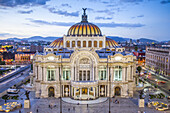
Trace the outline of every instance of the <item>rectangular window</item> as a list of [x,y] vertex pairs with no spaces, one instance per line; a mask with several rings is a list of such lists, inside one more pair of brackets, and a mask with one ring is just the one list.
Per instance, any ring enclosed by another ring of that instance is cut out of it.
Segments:
[[106,76],[106,67],[105,66],[101,66],[100,68],[99,66],[99,73],[98,71],[99,76],[99,80],[106,80],[107,79]]
[[87,71],[87,80],[90,81],[90,71]]
[[55,81],[55,69],[48,69],[47,72],[47,80],[50,81]]
[[63,78],[61,79],[66,80],[70,80],[71,72],[71,70],[69,68],[65,67],[63,67]]
[[83,80],[86,81],[86,71],[83,71]]
[[120,66],[116,66],[114,70],[114,80],[117,81],[121,81],[122,79],[122,67]]
[[79,80],[82,81],[82,71],[79,71]]

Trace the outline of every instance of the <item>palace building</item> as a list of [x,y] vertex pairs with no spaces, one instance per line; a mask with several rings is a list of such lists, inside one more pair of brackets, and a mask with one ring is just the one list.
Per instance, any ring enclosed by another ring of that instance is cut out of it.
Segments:
[[126,54],[124,50],[118,43],[102,34],[102,33],[99,27],[87,21],[86,9],[83,9],[84,13],[82,16],[82,21],[70,27],[66,35],[61,38],[57,39],[48,46],[44,48],[44,53],[39,53],[37,52],[33,58],[33,84],[35,91],[36,97],[44,98],[51,97],[69,97],[73,99],[78,99],[82,100],[95,99],[101,97],[111,97],[115,96],[126,97],[132,97],[134,90],[136,86],[135,82],[136,78],[135,71],[136,73],[136,57],[131,54]]

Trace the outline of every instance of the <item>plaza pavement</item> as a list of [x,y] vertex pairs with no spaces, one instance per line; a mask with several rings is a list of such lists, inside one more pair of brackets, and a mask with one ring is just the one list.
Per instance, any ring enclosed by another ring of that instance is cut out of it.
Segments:
[[[28,113],[32,112],[33,113],[37,113],[37,109],[38,109],[38,113],[60,113],[60,99],[53,98],[43,99],[36,99],[34,95],[35,95],[34,92],[31,92],[30,94],[31,108],[29,109],[24,109],[23,106],[20,110],[21,110],[21,113]],[[129,99],[125,98],[116,98],[119,100],[120,104],[114,104],[115,98],[112,98],[111,105],[111,113],[138,113],[138,111],[144,111],[147,113],[170,113],[170,111],[166,111],[164,112],[158,111],[152,108],[152,109],[147,107],[143,108],[139,108],[137,104],[137,99],[133,98]],[[62,101],[62,112],[65,113],[108,113],[109,109],[109,103],[108,99],[107,101],[101,103],[95,104],[89,104],[87,108],[87,105],[80,105],[67,103]],[[24,90],[21,90],[19,100],[16,101],[21,102],[24,107],[24,99],[26,98],[24,94]],[[19,110],[19,109],[16,110],[9,113],[19,113]],[[1,104],[5,103],[4,102],[1,98],[0,103]],[[15,101],[17,100],[9,100],[6,102]],[[53,107],[49,108],[49,106],[50,105]]]

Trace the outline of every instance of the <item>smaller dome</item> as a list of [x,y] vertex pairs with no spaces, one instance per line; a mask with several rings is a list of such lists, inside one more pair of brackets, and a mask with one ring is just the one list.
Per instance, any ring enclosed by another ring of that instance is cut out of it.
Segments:
[[116,41],[112,40],[114,39],[106,38],[106,47],[110,48],[114,48],[119,46],[119,45]]
[[62,48],[63,46],[63,38],[59,38],[55,40],[48,46],[53,47]]

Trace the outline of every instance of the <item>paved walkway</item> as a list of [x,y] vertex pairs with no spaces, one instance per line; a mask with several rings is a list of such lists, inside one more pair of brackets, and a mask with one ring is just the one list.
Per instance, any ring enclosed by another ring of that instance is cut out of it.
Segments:
[[[38,99],[35,98],[35,92],[30,92],[30,96],[31,108],[29,109],[24,109],[23,106],[20,110],[21,110],[21,113],[31,113],[29,112],[35,113],[60,113],[60,99],[56,98],[52,98]],[[112,98],[111,102],[110,100],[111,109],[111,113],[138,113],[138,111],[144,111],[147,113],[170,113],[170,111],[160,112],[162,111],[157,111],[157,110],[146,107],[144,108],[139,108],[137,104],[137,100],[134,98],[130,99],[126,98],[117,98],[118,102],[119,100],[119,104],[114,103],[116,98]],[[109,102],[107,99],[107,101],[96,104],[89,104],[88,106],[84,104],[78,104],[80,105],[75,104],[71,104],[63,101],[61,102],[62,108],[62,113],[108,113],[109,109]],[[24,100],[26,97],[24,94],[24,90],[21,90],[20,95],[19,93],[20,97],[19,100],[8,100],[8,102],[12,101],[16,101],[21,102],[24,107]],[[9,113],[19,113],[19,110],[20,109],[17,109],[15,110]],[[4,102],[4,101],[0,99],[0,104],[3,104]],[[38,112],[37,111],[38,109]]]
[[68,103],[75,104],[87,104],[85,105],[90,104],[95,104],[107,101],[107,98],[100,98],[93,100],[76,100],[69,98],[62,98],[63,101]]

